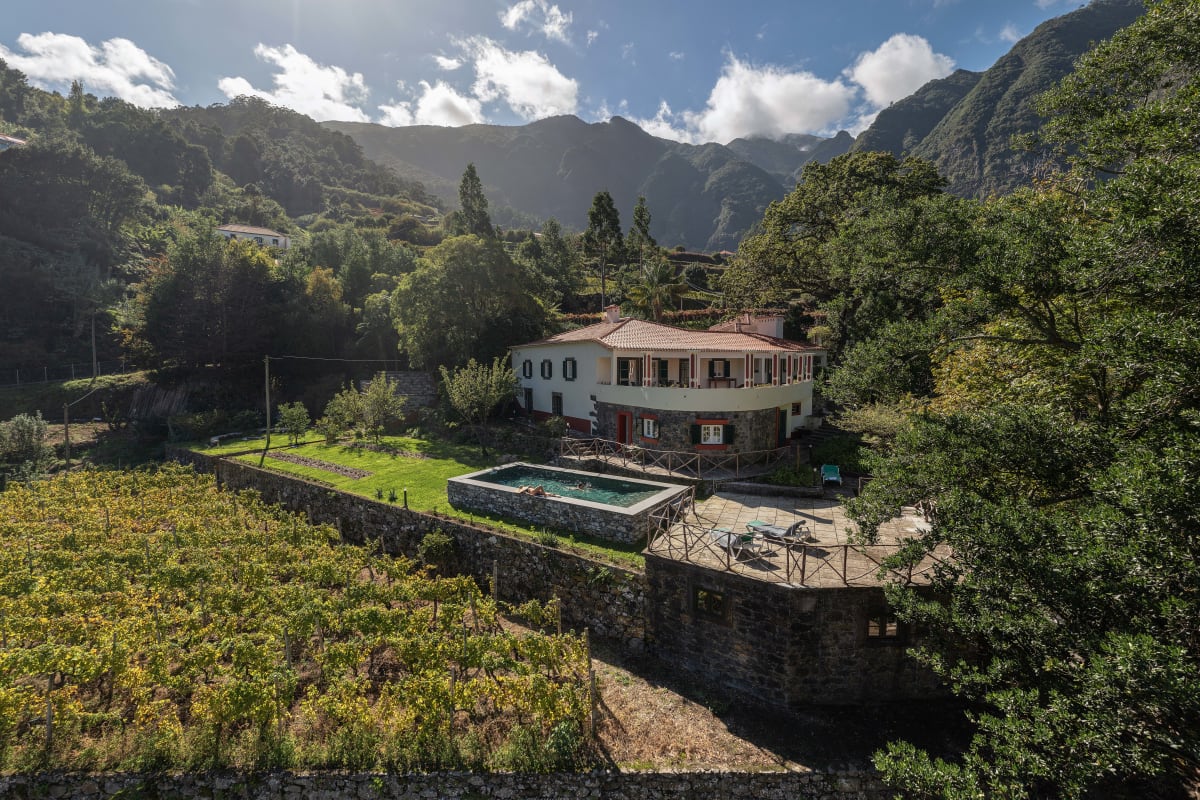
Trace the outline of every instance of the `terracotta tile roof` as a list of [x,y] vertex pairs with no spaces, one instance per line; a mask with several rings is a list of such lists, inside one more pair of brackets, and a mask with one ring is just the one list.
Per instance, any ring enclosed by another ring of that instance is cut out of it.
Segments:
[[612,349],[649,350],[700,350],[746,352],[783,350],[794,351],[821,350],[816,347],[760,334],[742,333],[730,331],[692,330],[641,320],[627,318],[614,322],[601,322],[521,346],[593,341]]
[[277,238],[285,238],[286,235],[270,229],[259,227],[237,224],[230,224],[218,226],[217,230],[256,236],[267,236]]

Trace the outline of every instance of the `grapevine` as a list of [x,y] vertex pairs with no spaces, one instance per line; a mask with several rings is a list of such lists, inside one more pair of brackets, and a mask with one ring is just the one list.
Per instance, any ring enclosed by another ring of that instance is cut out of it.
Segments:
[[212,480],[173,465],[152,472],[83,471],[11,488],[0,495],[0,770],[238,767],[294,767],[374,769],[509,768],[517,764],[555,770],[581,764],[583,738],[576,736],[566,757],[549,743],[565,730],[582,731],[589,707],[586,647],[578,636],[515,632],[501,623],[503,610],[467,577],[431,577],[411,562],[340,543],[335,531],[261,502],[256,494],[219,491]]

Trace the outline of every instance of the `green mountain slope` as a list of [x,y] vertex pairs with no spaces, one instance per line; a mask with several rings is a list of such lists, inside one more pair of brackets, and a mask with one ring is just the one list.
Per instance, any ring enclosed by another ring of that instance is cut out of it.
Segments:
[[[898,155],[911,153],[933,162],[949,182],[949,191],[962,196],[979,197],[1008,192],[1029,182],[1041,165],[1039,153],[1012,150],[1011,137],[1036,131],[1041,121],[1035,109],[1036,98],[1071,71],[1074,61],[1093,43],[1107,38],[1136,19],[1145,8],[1139,0],[1095,0],[1090,5],[1041,24],[987,70],[976,76],[961,71],[947,78],[926,85],[914,95],[881,112],[874,124],[860,135],[855,150],[885,149]],[[955,103],[954,95],[967,89]]]
[[871,126],[860,134],[851,148],[854,152],[871,151],[884,151],[900,157],[909,152],[928,136],[941,120],[972,90],[982,77],[982,73],[958,69],[951,76],[930,81],[909,97],[897,101],[879,113]]
[[610,191],[627,226],[638,195],[645,195],[653,216],[651,231],[660,242],[714,250],[735,247],[745,231],[760,218],[768,203],[784,196],[784,185],[767,171],[740,157],[733,149],[718,144],[686,145],[654,137],[621,117],[590,125],[572,116],[543,119],[523,126],[472,125],[454,129],[425,126],[394,128],[362,123],[330,122],[324,126],[354,137],[367,157],[389,167],[405,179],[418,180],[449,203],[456,204],[458,181],[468,162],[475,164],[493,205],[510,207],[542,219],[554,217],[571,229],[586,228],[587,211],[597,190]]

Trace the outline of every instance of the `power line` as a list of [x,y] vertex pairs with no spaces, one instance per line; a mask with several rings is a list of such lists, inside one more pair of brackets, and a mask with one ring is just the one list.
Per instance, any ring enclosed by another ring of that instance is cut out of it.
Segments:
[[318,361],[353,363],[393,363],[399,360],[398,358],[394,359],[354,359],[338,358],[289,355],[283,356],[266,356],[272,360],[282,360],[286,359]]

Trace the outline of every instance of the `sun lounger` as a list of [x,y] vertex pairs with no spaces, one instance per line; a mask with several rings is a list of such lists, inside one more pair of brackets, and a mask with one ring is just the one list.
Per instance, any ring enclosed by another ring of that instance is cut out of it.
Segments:
[[838,485],[842,485],[842,478],[840,474],[840,469],[838,465],[830,464],[821,465],[821,473],[822,483],[834,483]]
[[760,538],[752,533],[741,534],[725,529],[717,528],[710,530],[710,535],[714,543],[728,552],[735,558],[740,558],[743,553],[749,553],[755,557],[761,552],[763,544]]
[[747,530],[752,534],[758,534],[766,539],[778,541],[787,544],[806,541],[812,539],[811,533],[807,528],[807,522],[803,520],[798,520],[790,526],[786,527],[774,525],[758,520],[752,520],[746,524]]

